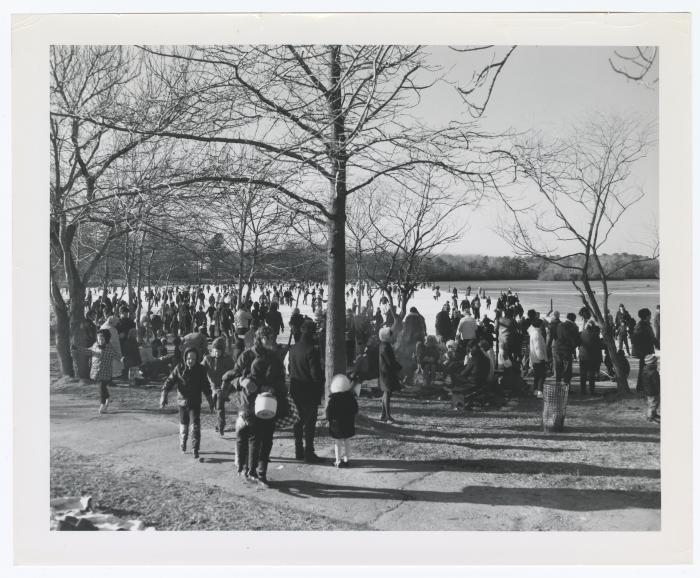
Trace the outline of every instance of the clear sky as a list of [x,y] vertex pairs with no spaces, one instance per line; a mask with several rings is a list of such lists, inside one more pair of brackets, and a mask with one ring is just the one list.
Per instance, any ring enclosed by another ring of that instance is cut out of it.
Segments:
[[[517,48],[501,72],[483,120],[485,127],[493,131],[511,128],[522,131],[534,128],[556,137],[574,122],[582,120],[592,114],[637,114],[642,122],[658,120],[658,88],[651,89],[628,80],[611,69],[608,59],[613,53],[613,47],[521,47]],[[648,240],[650,229],[658,213],[658,149],[653,145],[646,156],[635,167],[632,177],[636,184],[643,186],[646,196],[625,215],[608,247],[607,252],[647,253],[640,243]],[[492,202],[473,211],[465,209],[461,218],[470,224],[462,239],[445,250],[452,253],[473,253],[491,255],[512,255],[512,250],[493,230],[501,207]],[[430,105],[430,116],[442,121],[459,116],[461,109],[450,90],[444,89]],[[451,76],[465,74],[465,83],[472,77],[473,63],[446,47],[434,47],[432,56],[443,63],[453,62],[455,67]]]

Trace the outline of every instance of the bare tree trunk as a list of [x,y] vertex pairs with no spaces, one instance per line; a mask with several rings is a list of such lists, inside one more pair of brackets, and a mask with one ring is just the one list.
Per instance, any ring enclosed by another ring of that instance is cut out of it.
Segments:
[[132,293],[131,288],[131,259],[129,241],[129,234],[128,229],[125,235],[125,251],[124,255],[125,277],[127,300],[128,307],[130,314],[133,312]]
[[[142,237],[142,239],[139,250],[138,269],[137,273],[136,304],[136,323],[138,328],[140,322],[142,306],[141,292],[142,282],[142,270],[143,252],[146,234],[144,230]],[[138,335],[140,341],[140,331],[136,330]]]
[[68,310],[52,271],[51,274],[51,300],[56,320],[55,344],[60,365],[61,373],[64,376],[74,377],[75,373],[70,348],[70,327]]
[[344,294],[346,277],[345,232],[347,181],[347,164],[342,95],[340,79],[341,74],[340,47],[335,45],[330,47],[329,58],[329,66],[331,86],[327,96],[329,118],[332,119],[332,141],[330,145],[333,165],[333,180],[330,187],[330,193],[332,201],[332,217],[328,223],[328,280],[329,284],[326,320],[326,349],[325,354],[326,398],[331,379],[336,373],[348,371],[345,348],[345,298]]
[[344,303],[345,269],[345,257],[344,242],[345,228],[343,220],[344,211],[341,211],[337,217],[329,222],[328,275],[329,288],[326,315],[326,346],[325,363],[326,387],[328,388],[333,375],[347,370],[347,362],[345,352],[345,326]]

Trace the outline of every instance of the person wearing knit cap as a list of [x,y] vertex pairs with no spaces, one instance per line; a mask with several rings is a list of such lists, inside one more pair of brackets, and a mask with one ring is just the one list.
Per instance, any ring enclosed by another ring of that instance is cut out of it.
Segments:
[[213,341],[211,354],[206,356],[203,364],[207,371],[210,380],[212,384],[214,405],[217,413],[217,424],[214,429],[223,437],[226,424],[226,420],[225,403],[229,393],[228,391],[223,391],[223,375],[234,367],[234,360],[226,351],[226,346],[227,342],[226,337],[220,336]]
[[659,412],[660,400],[660,378],[658,370],[658,359],[656,355],[652,354],[647,354],[644,359],[644,365],[641,376],[640,383],[641,389],[647,400],[646,419],[649,421],[659,422],[660,418]]

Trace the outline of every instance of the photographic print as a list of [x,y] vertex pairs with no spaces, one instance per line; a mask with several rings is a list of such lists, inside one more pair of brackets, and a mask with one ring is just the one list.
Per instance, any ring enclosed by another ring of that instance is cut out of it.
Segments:
[[658,248],[658,50],[654,47],[405,46],[395,45],[65,46],[51,46],[50,147],[52,362],[51,490],[55,529],[131,527],[179,530],[659,530],[660,326]]
[[[23,134],[13,150],[19,188],[14,191],[14,246],[25,255],[15,270],[15,311],[27,311],[33,323],[14,322],[15,343],[46,338],[48,352],[15,351],[16,383],[48,383],[34,416],[29,392],[15,387],[15,444],[26,460],[16,462],[18,554],[24,561],[76,560],[79,545],[92,542],[69,531],[128,531],[129,561],[99,544],[84,549],[91,563],[247,564],[333,563],[348,544],[358,553],[351,564],[638,563],[685,560],[688,550],[690,490],[690,329],[682,311],[689,303],[689,164],[686,18],[666,16],[541,15],[526,22],[515,15],[398,15],[245,15],[39,16],[17,21],[13,47],[26,64],[16,69],[14,100]],[[285,538],[285,548],[273,554],[267,549],[270,530]],[[552,550],[531,547],[541,531]],[[45,538],[30,547],[31,526]]]

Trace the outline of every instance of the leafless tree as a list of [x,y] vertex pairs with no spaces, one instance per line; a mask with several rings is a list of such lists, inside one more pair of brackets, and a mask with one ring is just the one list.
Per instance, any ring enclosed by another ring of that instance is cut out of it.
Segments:
[[391,288],[396,285],[399,295],[397,314],[400,319],[405,318],[408,302],[426,278],[424,266],[446,246],[458,240],[464,231],[465,224],[457,222],[456,215],[463,208],[476,205],[479,199],[452,189],[449,183],[441,182],[429,168],[428,173],[414,184],[405,182],[402,188],[367,196],[366,215],[369,226],[366,231],[363,243],[368,254],[363,260],[365,274],[384,292],[391,306],[395,306]]
[[620,50],[615,50],[613,55],[609,60],[609,64],[614,71],[630,80],[641,83],[649,87],[655,86],[658,82],[658,47],[654,46],[636,46],[636,47]]
[[[519,169],[534,186],[534,192],[518,199],[503,196],[510,218],[500,222],[500,233],[518,255],[541,258],[570,272],[573,284],[603,332],[603,337],[618,375],[618,392],[630,391],[627,382],[623,379],[614,339],[613,326],[608,304],[610,293],[608,282],[619,270],[641,261],[658,258],[658,242],[654,240],[647,256],[607,266],[602,258],[606,245],[614,236],[629,209],[643,198],[643,191],[630,183],[633,166],[646,155],[655,138],[653,125],[642,126],[634,119],[600,117],[574,128],[571,137],[546,144],[540,139],[533,138],[516,146]],[[598,278],[602,291],[595,291]]]
[[[326,227],[329,280],[326,359],[326,376],[345,369],[344,329],[345,241],[346,203],[350,197],[386,183],[402,183],[430,165],[467,194],[478,196],[493,185],[501,165],[511,159],[472,122],[454,121],[442,126],[431,126],[417,113],[420,104],[436,85],[444,83],[447,73],[429,59],[429,51],[422,47],[396,46],[230,46],[173,48],[141,47],[150,68],[165,77],[170,67],[187,71],[167,91],[181,103],[177,117],[164,129],[154,102],[152,122],[127,123],[122,119],[101,114],[83,115],[80,119],[119,133],[167,138],[192,146],[204,144],[236,151],[253,150],[271,164],[265,176],[224,172],[219,165],[203,170],[199,167],[177,183],[183,186],[205,181],[231,185],[242,184],[264,187],[273,192],[279,204]],[[480,99],[490,90],[498,74],[476,72],[473,81],[478,83]],[[466,100],[476,96],[464,83],[454,83]],[[485,107],[483,99],[476,107]]]

